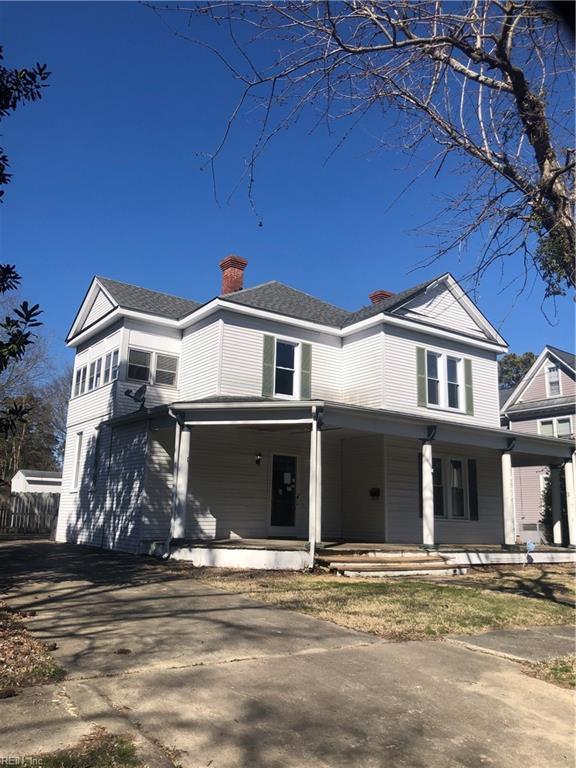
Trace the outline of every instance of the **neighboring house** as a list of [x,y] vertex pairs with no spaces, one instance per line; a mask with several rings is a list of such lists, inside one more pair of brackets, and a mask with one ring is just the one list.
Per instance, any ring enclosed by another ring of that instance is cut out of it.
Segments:
[[166,550],[199,562],[227,564],[225,542],[239,540],[247,566],[298,567],[309,565],[320,542],[335,540],[457,546],[515,544],[512,499],[512,466],[570,461],[573,448],[569,442],[530,434],[513,434],[500,428],[497,357],[508,349],[505,341],[449,273],[400,292],[374,291],[369,305],[350,312],[275,281],[245,288],[242,281],[247,262],[233,254],[222,261],[222,293],[205,304],[98,277],[93,279],[66,340],[76,350],[57,539],[134,552]]
[[[573,354],[548,345],[543,350],[517,387],[500,391],[502,424],[517,432],[567,439],[572,439],[576,430],[576,358]],[[531,540],[539,541],[541,537],[540,524],[542,513],[542,494],[545,478],[550,470],[548,466],[518,468],[514,469],[514,498],[517,534],[521,541]]]
[[11,493],[52,493],[59,494],[61,491],[62,479],[62,472],[25,469],[20,469],[13,477],[11,481]]

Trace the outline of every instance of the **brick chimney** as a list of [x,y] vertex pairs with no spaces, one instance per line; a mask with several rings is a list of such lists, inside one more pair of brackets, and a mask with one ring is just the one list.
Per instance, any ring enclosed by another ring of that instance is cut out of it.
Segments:
[[228,294],[243,290],[243,273],[248,263],[245,259],[234,254],[230,254],[221,261],[219,265],[222,271],[222,283],[221,294]]
[[380,289],[376,290],[369,295],[369,298],[372,304],[376,304],[392,296],[394,296],[394,292],[390,292],[385,290]]

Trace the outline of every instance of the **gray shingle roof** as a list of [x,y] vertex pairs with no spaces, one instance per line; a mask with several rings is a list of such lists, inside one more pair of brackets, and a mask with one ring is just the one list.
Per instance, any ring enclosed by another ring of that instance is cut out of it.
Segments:
[[499,403],[501,409],[507,401],[512,395],[516,388],[517,387],[510,387],[506,388],[499,388]]
[[231,294],[226,294],[219,297],[224,300],[309,321],[334,327],[342,327],[352,313],[348,311],[323,301],[303,292],[276,281],[271,281],[266,283]]
[[97,277],[98,281],[103,285],[120,307],[148,313],[176,320],[190,313],[202,305],[198,302],[147,289],[102,277]]
[[[232,303],[239,304],[336,328],[343,328],[383,312],[389,312],[402,303],[421,292],[429,285],[439,278],[435,277],[374,304],[362,308],[356,311],[350,311],[329,303],[277,281],[268,282],[230,294],[221,295],[219,298]],[[201,303],[98,276],[98,281],[102,284],[120,307],[177,320],[191,313],[202,305]]]
[[423,291],[432,283],[439,279],[440,275],[417,285],[395,294],[377,303],[365,306],[359,310],[349,314],[347,321],[344,325],[349,325],[374,316],[382,312],[389,312],[399,305],[412,298]]
[[550,345],[546,345],[548,349],[552,352],[559,358],[567,365],[573,369],[576,369],[576,356],[573,354],[559,349]]
[[543,409],[552,409],[569,407],[572,412],[576,412],[576,401],[573,395],[568,396],[556,397],[530,401],[521,401],[512,406],[507,409],[507,413],[517,413]]

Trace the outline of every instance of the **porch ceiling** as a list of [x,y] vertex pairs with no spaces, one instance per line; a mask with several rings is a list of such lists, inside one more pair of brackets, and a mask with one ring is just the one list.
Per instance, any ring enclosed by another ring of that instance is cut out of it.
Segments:
[[[222,401],[211,401],[174,402],[168,409],[169,414],[188,426],[212,425],[247,426],[262,428],[285,428],[290,425],[300,424],[304,429],[318,415],[324,428],[364,433],[379,434],[474,447],[511,452],[513,466],[538,466],[563,462],[571,459],[575,447],[572,441],[526,434],[510,430],[450,422],[433,413],[422,415],[414,415],[393,411],[319,400],[310,401],[250,399],[246,400],[226,398]],[[155,415],[144,409],[124,419],[149,419]]]

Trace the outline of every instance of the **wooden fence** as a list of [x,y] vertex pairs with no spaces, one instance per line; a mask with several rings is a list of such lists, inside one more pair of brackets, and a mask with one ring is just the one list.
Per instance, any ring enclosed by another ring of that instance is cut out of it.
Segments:
[[58,513],[60,494],[44,493],[11,493],[9,501],[0,504],[0,534],[22,534],[48,535],[52,533]]

